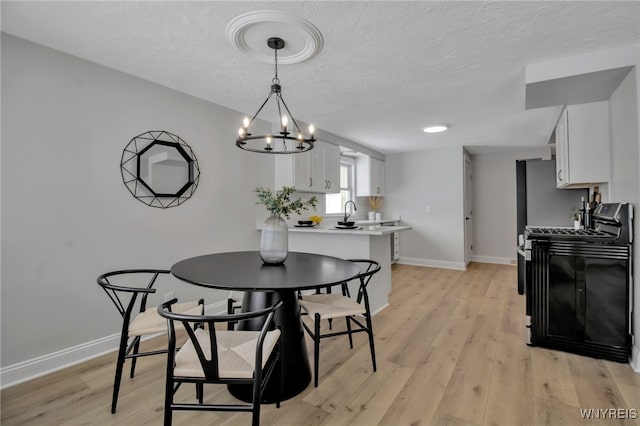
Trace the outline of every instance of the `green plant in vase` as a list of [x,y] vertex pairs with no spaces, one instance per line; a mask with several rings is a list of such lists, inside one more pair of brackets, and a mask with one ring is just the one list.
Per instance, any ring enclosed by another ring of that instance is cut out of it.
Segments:
[[313,196],[308,200],[304,202],[299,198],[291,201],[291,196],[295,191],[295,187],[286,187],[286,186],[274,194],[271,189],[258,187],[253,191],[257,194],[258,200],[256,204],[264,205],[272,215],[284,216],[289,219],[291,213],[302,214],[302,211],[311,208],[316,208],[317,204],[317,197]]
[[264,205],[271,214],[265,221],[262,228],[260,247],[260,256],[265,264],[281,264],[285,261],[288,254],[288,229],[287,224],[283,217],[290,218],[290,213],[302,214],[303,210],[317,207],[317,200],[316,196],[312,196],[309,200],[303,202],[300,198],[292,200],[291,195],[295,192],[295,188],[291,187],[284,187],[279,191],[275,193],[270,189],[260,188],[255,189],[258,199],[257,204]]

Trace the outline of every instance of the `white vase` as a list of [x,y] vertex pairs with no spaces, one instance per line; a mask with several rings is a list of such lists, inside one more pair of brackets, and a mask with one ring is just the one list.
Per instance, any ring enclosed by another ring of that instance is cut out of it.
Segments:
[[285,261],[288,254],[288,229],[286,221],[278,215],[272,215],[265,220],[262,227],[260,247],[260,256],[265,264],[281,264]]

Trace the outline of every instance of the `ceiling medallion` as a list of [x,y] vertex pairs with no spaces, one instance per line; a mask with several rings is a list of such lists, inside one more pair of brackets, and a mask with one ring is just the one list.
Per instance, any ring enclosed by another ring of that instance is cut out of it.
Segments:
[[[295,51],[279,57],[280,64],[292,64],[304,61],[316,55],[323,48],[323,38],[318,28],[307,20],[286,12],[271,10],[261,10],[246,13],[238,16],[228,23],[225,31],[228,42],[242,52],[263,63],[272,63],[272,56],[264,48],[262,41],[268,37],[278,36],[282,38],[286,35],[295,32],[297,38],[302,37],[305,45],[294,48],[290,43],[288,50],[294,49]],[[274,27],[280,33],[274,35]]]
[[[315,130],[313,125],[309,125],[307,138],[303,133],[282,97],[280,81],[278,77],[278,51],[285,46],[284,40],[277,37],[272,37],[267,40],[268,47],[274,50],[275,75],[272,80],[271,91],[252,118],[245,117],[239,130],[235,145],[244,150],[261,153],[274,154],[291,154],[304,152],[313,149],[315,140],[314,135]],[[275,134],[253,135],[249,132],[251,125],[271,99],[275,95],[280,131]]]

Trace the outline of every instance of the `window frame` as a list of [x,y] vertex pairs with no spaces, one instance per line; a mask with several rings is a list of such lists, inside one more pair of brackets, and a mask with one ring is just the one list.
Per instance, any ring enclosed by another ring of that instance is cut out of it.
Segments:
[[[350,197],[347,201],[355,201],[355,195],[356,187],[355,189],[356,179],[356,160],[353,158],[340,155],[340,169],[346,163],[349,167],[350,171],[349,178],[349,188],[344,188],[340,186],[340,194],[344,190],[350,190]],[[323,213],[324,217],[343,217],[345,213],[344,210],[344,203],[341,207],[341,211],[337,213],[327,213],[327,196],[331,195],[335,195],[339,194],[338,192],[333,194],[325,194]]]

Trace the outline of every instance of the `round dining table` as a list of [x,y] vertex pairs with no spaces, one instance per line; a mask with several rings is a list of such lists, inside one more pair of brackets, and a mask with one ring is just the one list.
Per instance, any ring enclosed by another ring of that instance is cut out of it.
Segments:
[[[263,264],[258,251],[241,251],[209,254],[186,259],[178,262],[171,267],[171,272],[175,277],[192,284],[209,288],[245,291],[242,306],[242,312],[254,311],[270,306],[282,299],[283,303],[274,316],[274,324],[281,329],[281,372],[276,370],[268,382],[263,395],[263,403],[272,403],[278,401],[279,389],[279,373],[282,380],[282,400],[288,399],[302,392],[310,383],[311,373],[298,300],[298,291],[325,287],[351,280],[360,273],[359,267],[350,261],[330,256],[308,253],[290,252],[284,263],[279,265]],[[229,385],[230,392],[241,400],[250,401],[252,396],[251,386],[241,385]],[[239,329],[250,330],[260,330],[264,319],[251,320],[239,323]]]

